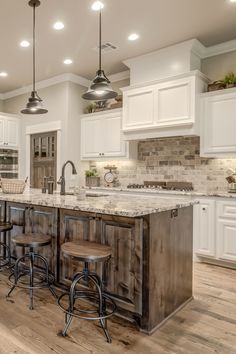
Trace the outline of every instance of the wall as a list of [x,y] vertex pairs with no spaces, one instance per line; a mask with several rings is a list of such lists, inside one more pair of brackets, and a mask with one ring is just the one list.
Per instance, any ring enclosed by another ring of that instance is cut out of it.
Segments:
[[119,181],[124,188],[130,183],[137,183],[141,184],[145,181],[184,181],[192,182],[195,190],[200,191],[214,191],[218,190],[223,191],[227,190],[227,183],[225,179],[227,169],[232,168],[236,169],[236,159],[211,159],[201,158],[199,154],[200,146],[200,141],[199,137],[177,137],[179,138],[158,139],[154,139],[138,142],[138,161],[117,161],[95,162],[91,164],[96,165],[100,176],[103,177],[104,173],[104,166],[108,163],[114,164],[118,166],[119,176]]
[[123,80],[119,80],[121,81],[114,82],[111,84],[114,91],[116,91],[119,95],[122,94],[122,91],[119,89],[130,85],[130,79],[125,79]]
[[[43,100],[44,107],[48,109],[48,113],[44,115],[29,116],[25,115],[20,115],[21,123],[21,134],[20,157],[20,176],[25,178],[26,170],[26,128],[33,125],[47,123],[54,121],[60,121],[62,130],[61,139],[61,146],[60,150],[61,158],[61,164],[68,159],[72,159],[77,165],[77,170],[79,166],[78,166],[80,158],[79,140],[78,137],[80,136],[79,129],[79,117],[83,110],[84,104],[81,95],[85,88],[70,82],[65,82],[39,90],[38,93]],[[3,111],[7,113],[19,113],[20,111],[26,104],[29,94],[25,94],[5,100],[3,106]],[[67,176],[69,181],[71,178],[71,173],[68,167]]]
[[3,112],[3,102],[4,101],[0,100],[0,112]]
[[236,73],[236,51],[235,51],[227,53],[208,58],[202,60],[201,69],[203,73],[213,81],[219,80],[224,78],[224,77],[228,72],[232,71]]

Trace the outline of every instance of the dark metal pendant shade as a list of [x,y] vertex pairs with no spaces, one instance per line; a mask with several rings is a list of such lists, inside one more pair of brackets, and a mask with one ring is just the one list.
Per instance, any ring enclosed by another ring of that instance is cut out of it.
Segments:
[[38,95],[35,86],[35,71],[36,73],[35,64],[35,22],[36,24],[35,17],[35,11],[36,7],[40,6],[40,1],[38,0],[30,0],[28,4],[29,4],[30,7],[33,7],[33,89],[26,105],[26,108],[22,110],[21,111],[22,114],[44,114],[48,112],[48,110],[44,109],[42,104],[42,100]]
[[92,82],[89,89],[88,90],[82,97],[85,99],[90,100],[100,100],[98,101],[114,98],[117,96],[117,93],[113,91],[109,80],[106,76],[103,70],[98,70],[95,78]]
[[114,98],[117,96],[117,92],[113,91],[112,87],[111,87],[109,79],[106,76],[104,72],[101,68],[101,15],[101,10],[100,8],[99,21],[99,69],[96,73],[96,75],[87,91],[87,92],[82,95],[82,98],[87,99],[85,100],[101,101]]
[[42,105],[42,100],[38,95],[36,91],[32,91],[27,103],[25,109],[21,110],[21,113],[26,114],[44,114],[48,112],[48,110],[44,109]]

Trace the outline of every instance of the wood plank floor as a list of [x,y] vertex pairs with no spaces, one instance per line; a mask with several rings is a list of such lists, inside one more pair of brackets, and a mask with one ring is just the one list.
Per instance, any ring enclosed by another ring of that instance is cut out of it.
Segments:
[[6,301],[5,295],[8,288],[5,274],[0,273],[0,354],[6,354],[17,353],[21,354],[30,353],[40,354],[44,353],[77,354],[114,354],[119,353],[126,354],[167,354],[171,353],[194,354],[231,354],[236,353],[236,271],[204,264],[194,264],[194,295],[195,299],[179,312],[164,326],[150,337],[138,332],[132,324],[117,318],[109,320],[109,327],[113,340],[112,344],[106,343],[98,326],[94,323],[83,321],[79,323],[75,318],[70,329],[68,338],[57,337],[57,333],[62,328],[64,317],[47,290],[38,291],[35,300],[35,311],[28,310],[28,298],[24,290],[17,289],[10,300]]

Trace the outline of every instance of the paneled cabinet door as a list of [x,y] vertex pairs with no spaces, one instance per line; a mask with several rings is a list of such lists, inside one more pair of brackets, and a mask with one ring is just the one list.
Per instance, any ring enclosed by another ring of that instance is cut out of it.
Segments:
[[[59,281],[64,284],[70,286],[73,275],[83,269],[83,263],[79,262],[71,257],[66,257],[62,254],[61,249],[61,245],[66,242],[81,240],[96,242],[100,243],[100,237],[97,237],[96,230],[97,220],[89,214],[83,213],[80,214],[78,211],[64,210],[60,209],[60,233],[59,250],[60,264],[60,268]],[[90,269],[98,271],[101,274],[97,268],[95,270],[93,267]]]
[[51,243],[49,246],[43,247],[40,249],[39,253],[47,259],[49,266],[50,271],[54,273],[57,279],[58,260],[57,259],[57,241],[58,237],[57,220],[57,215],[58,213],[56,208],[37,206],[33,206],[28,209],[26,216],[26,224],[29,229],[34,233],[38,233],[51,236]]
[[0,146],[8,147],[12,148],[16,148],[18,147],[19,127],[19,122],[18,118],[12,118],[8,117],[0,116]]
[[5,141],[7,144],[7,146],[13,147],[17,147],[18,145],[19,126],[19,124],[18,119],[12,119],[8,118],[6,121],[5,132]]
[[236,219],[221,219],[221,217],[218,221],[217,226],[217,258],[223,260],[236,262]]
[[90,160],[94,158],[115,157],[127,157],[128,150],[127,149],[127,142],[124,141],[123,135],[121,129],[122,119],[121,114],[121,110],[117,109],[112,112],[110,110],[99,113],[89,114],[83,116],[81,122],[81,158],[84,160]]
[[100,117],[94,118],[88,117],[84,117],[81,121],[81,157],[86,159],[87,158],[96,158],[101,156],[102,148],[102,139],[101,122]]
[[154,86],[148,86],[144,88],[134,89],[123,92],[123,131],[130,131],[128,130],[134,131],[136,130],[153,128],[155,126],[154,105]]
[[101,243],[110,245],[112,249],[112,258],[103,269],[103,276],[106,292],[113,296],[118,305],[119,306],[135,313],[142,314],[142,238],[143,236],[142,219],[135,219],[131,220],[122,218],[114,220],[114,218],[107,216],[103,216],[101,222],[102,234]]
[[102,153],[103,153],[105,157],[114,157],[125,156],[126,154],[126,142],[123,140],[122,135],[122,130],[121,113],[119,112],[117,113],[113,113],[101,118],[102,133],[101,138],[103,142]]
[[156,123],[157,127],[171,127],[184,125],[189,124],[193,124],[195,120],[195,77],[189,77],[187,78],[171,81],[157,85],[155,89],[155,111]]
[[5,139],[5,120],[4,118],[0,118],[0,146],[4,145]]
[[[8,202],[6,204],[6,217],[7,221],[9,221],[13,224],[13,228],[11,231],[11,236],[15,236],[26,232],[31,232],[29,225],[25,222],[29,219],[29,210],[27,205],[18,203]],[[23,251],[22,247],[15,246],[15,245],[12,241],[11,244],[11,251],[13,258],[17,258],[23,255]]]
[[[57,249],[57,209],[47,207],[33,206],[17,203],[7,202],[7,220],[13,224],[13,228],[11,231],[11,235],[17,235],[23,233],[40,233],[52,236],[52,244],[48,246],[40,248],[40,254],[46,257],[48,261],[50,270],[56,273],[57,269],[56,253]],[[12,253],[13,257],[17,258],[23,255],[23,251],[22,247],[16,247],[12,242],[11,245]]]
[[235,135],[236,127],[236,92],[226,93],[219,93],[201,98],[201,156],[211,156],[215,157],[232,156],[236,156],[236,133]]
[[194,228],[193,232],[194,242],[194,250],[197,255],[211,257],[216,257],[215,234],[215,201],[213,200],[201,199],[199,204],[194,205]]

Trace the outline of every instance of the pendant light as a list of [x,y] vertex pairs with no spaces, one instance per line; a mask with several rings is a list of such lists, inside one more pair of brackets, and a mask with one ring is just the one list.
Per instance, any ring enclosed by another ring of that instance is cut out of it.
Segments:
[[101,51],[102,47],[101,34],[101,21],[102,9],[100,5],[99,16],[99,69],[96,73],[96,75],[89,88],[86,93],[83,94],[82,97],[87,100],[102,101],[109,99],[114,98],[117,96],[117,92],[113,91],[109,80],[102,69]]
[[31,95],[29,98],[25,109],[21,110],[21,113],[26,114],[44,114],[48,112],[48,110],[44,109],[42,105],[42,100],[38,95],[35,86],[35,74],[36,70],[35,65],[35,48],[36,44],[35,37],[35,22],[36,24],[35,13],[36,7],[40,7],[40,1],[38,0],[30,0],[28,4],[29,4],[30,7],[33,7],[33,92],[32,90]]

